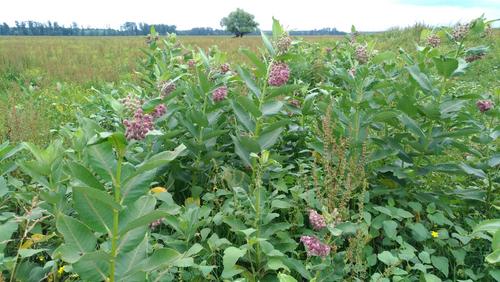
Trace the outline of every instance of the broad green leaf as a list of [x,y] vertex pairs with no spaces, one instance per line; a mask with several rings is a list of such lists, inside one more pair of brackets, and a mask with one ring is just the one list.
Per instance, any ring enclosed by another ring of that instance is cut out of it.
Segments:
[[102,183],[100,183],[98,179],[92,174],[92,172],[82,165],[78,163],[74,162],[69,162],[67,165],[71,172],[71,176],[89,187],[95,188],[101,190],[105,190],[105,189]]
[[442,280],[438,277],[432,274],[423,274],[424,280],[426,282],[441,282]]
[[9,192],[7,185],[7,182],[4,177],[0,176],[0,198],[2,197]]
[[413,66],[406,67],[406,68],[409,72],[411,76],[419,85],[424,91],[429,92],[429,93],[433,91],[433,88],[432,83],[428,77],[423,73],[422,73],[417,65],[413,65]]
[[244,48],[240,50],[245,56],[249,58],[256,68],[256,72],[259,77],[264,77],[266,74],[266,66],[264,62],[260,59],[258,58],[256,54],[249,50],[249,49]]
[[140,227],[148,226],[150,223],[154,221],[162,218],[170,214],[160,210],[155,210],[140,217],[134,220],[128,224],[120,231],[120,235],[122,235],[133,229]]
[[421,128],[418,125],[415,120],[404,114],[400,114],[398,117],[399,120],[413,133],[419,137],[423,139],[425,139],[425,135]]
[[262,114],[258,107],[259,106],[254,103],[257,102],[258,104],[258,101],[255,101],[246,96],[240,96],[236,97],[237,102],[255,118],[259,118]]
[[258,143],[259,143],[261,149],[263,150],[271,148],[277,141],[284,129],[285,128],[280,127],[275,129],[267,132],[266,128],[260,135],[258,139]]
[[224,250],[223,263],[223,267],[224,267],[223,271],[221,275],[223,278],[228,279],[244,271],[243,270],[235,267],[237,260],[242,257],[246,254],[246,250],[242,250],[235,247],[228,247],[228,248]]
[[272,44],[268,38],[262,30],[261,32],[261,37],[263,41],[264,45],[268,51],[271,57],[273,57],[277,54],[276,53]]
[[262,107],[262,114],[266,116],[269,116],[277,114],[282,108],[284,104],[280,101],[272,101],[274,102],[269,102],[264,104]]
[[106,205],[111,209],[115,209],[119,211],[122,209],[122,206],[114,201],[114,198],[112,197],[106,192],[92,188],[86,187],[73,187],[74,194],[75,193],[80,193],[85,194],[86,199],[87,198],[92,199]]
[[243,161],[247,166],[251,166],[250,155],[250,153],[257,153],[261,151],[261,149],[259,143],[248,137],[244,136],[239,137],[235,137],[231,135],[235,148],[235,152]]
[[473,233],[481,232],[484,231],[494,234],[499,230],[500,230],[500,219],[492,219],[490,220],[486,220],[481,222],[477,225],[475,227],[473,231]]
[[125,209],[123,209],[119,215],[120,223],[119,228],[119,232],[123,235],[119,236],[118,246],[117,248],[118,252],[128,252],[133,250],[143,239],[146,233],[149,229],[148,223],[143,224],[142,226],[138,226],[132,230],[125,232],[121,231],[129,225],[129,224],[151,212],[155,209],[156,203],[155,197],[148,195],[140,198],[131,205],[130,205]]
[[86,254],[77,262],[72,265],[74,270],[80,277],[82,279],[86,281],[101,281],[106,280],[109,272],[109,255],[102,250],[91,253]]
[[253,132],[254,132],[255,128],[255,123],[251,118],[249,114],[237,103],[233,101],[230,102],[234,112],[235,113],[238,120],[248,131]]
[[27,258],[32,256],[41,252],[47,251],[49,249],[19,249],[18,252],[21,258]]
[[148,240],[147,236],[143,236],[143,239],[140,244],[135,247],[134,249],[129,252],[125,253],[120,253],[117,259],[116,264],[117,281],[131,281],[134,274],[141,270],[137,267],[147,256],[147,250]]
[[96,173],[103,179],[107,181],[111,181],[115,176],[116,160],[113,151],[112,146],[109,142],[105,142],[100,144],[89,146],[87,149],[88,163],[92,170]]
[[435,267],[440,271],[447,277],[448,277],[449,271],[449,262],[447,258],[442,256],[431,256],[431,261],[433,266]]
[[390,252],[388,251],[384,251],[381,253],[377,255],[379,256],[377,256],[380,261],[389,266],[393,266],[398,264],[399,260],[399,259]]
[[137,173],[139,173],[154,169],[155,169],[162,166],[167,164],[177,158],[181,153],[185,151],[186,147],[184,144],[182,144],[178,146],[172,151],[165,151],[157,154],[146,160],[141,164],[137,167]]
[[71,217],[67,216],[63,214],[58,214],[56,222],[56,227],[59,232],[63,235],[66,244],[76,246],[79,252],[86,253],[94,250],[97,242],[95,237],[91,230],[81,222]]
[[155,170],[148,170],[146,171],[138,171],[134,172],[131,176],[124,181],[121,188],[121,195],[122,197],[121,204],[127,205],[132,203],[142,196],[146,194],[148,189],[151,185],[151,183],[154,179],[156,172]]
[[111,234],[113,218],[113,214],[112,210],[110,206],[100,201],[97,201],[93,198],[89,197],[89,195],[77,189],[73,193],[74,208],[79,213],[79,218],[93,230],[98,232]]
[[259,98],[261,96],[261,92],[259,88],[257,86],[255,82],[249,73],[244,69],[238,66],[237,69],[238,72],[240,76],[243,80],[247,86],[256,97],[257,98]]
[[395,240],[396,238],[397,232],[397,228],[398,224],[394,221],[392,220],[388,220],[383,222],[383,228],[385,233],[388,238]]
[[141,269],[147,272],[150,272],[160,267],[170,267],[174,265],[176,261],[182,258],[182,255],[177,251],[173,249],[169,248],[164,248],[156,251],[146,260],[140,266]]
[[486,255],[485,261],[491,264],[496,264],[500,263],[500,249],[496,250],[492,253],[487,256]]
[[473,175],[480,178],[486,178],[487,176],[485,172],[483,170],[474,168],[464,163],[462,163],[459,165],[461,169],[462,168],[463,171],[470,175]]
[[279,273],[278,276],[279,282],[297,282],[297,280],[293,277],[287,274],[281,273]]
[[273,17],[273,22],[272,29],[273,39],[276,40],[280,38],[285,32],[282,27],[279,21]]
[[433,58],[433,60],[436,66],[438,73],[444,77],[449,78],[455,71],[458,67],[459,63],[457,59],[448,57],[441,56],[439,57]]

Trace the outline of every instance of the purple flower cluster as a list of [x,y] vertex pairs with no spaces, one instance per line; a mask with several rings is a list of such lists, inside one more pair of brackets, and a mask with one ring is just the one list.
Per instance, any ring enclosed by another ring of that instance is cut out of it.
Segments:
[[433,34],[427,37],[427,42],[431,47],[435,48],[439,46],[441,42],[441,40],[439,36],[435,34]]
[[120,99],[120,101],[125,107],[126,111],[129,111],[127,112],[132,113],[142,106],[143,102],[142,100],[136,97],[131,94],[128,95],[128,96],[122,99]]
[[174,91],[175,91],[176,87],[175,83],[174,83],[170,81],[166,81],[162,83],[159,86],[161,93],[162,98],[164,98]]
[[484,113],[484,112],[488,111],[493,108],[493,102],[490,100],[480,100],[476,102],[476,105],[480,112]]
[[212,94],[212,98],[214,102],[218,102],[223,100],[227,97],[228,91],[227,87],[226,86],[222,86],[215,89]]
[[368,62],[369,56],[368,52],[365,46],[364,45],[360,45],[356,47],[355,53],[356,59],[357,59],[359,63],[363,64]]
[[469,31],[470,28],[469,25],[465,24],[459,24],[457,25],[456,25],[451,34],[453,39],[458,42],[459,41],[463,40]]
[[268,80],[269,85],[274,86],[280,86],[286,84],[289,78],[290,74],[290,70],[287,64],[283,63],[273,63],[271,67],[271,69]]
[[284,34],[277,40],[276,45],[278,52],[278,54],[284,54],[288,51],[290,47],[292,42],[292,38],[286,34]]
[[227,63],[225,63],[221,65],[220,67],[220,71],[223,75],[224,74],[230,71],[230,65]]
[[465,60],[468,64],[469,63],[482,59],[484,56],[484,54],[475,54],[467,56],[466,55]]
[[325,227],[326,227],[326,223],[325,220],[322,215],[318,214],[315,210],[311,209],[309,211],[309,221],[314,230],[320,230]]
[[329,255],[331,248],[327,245],[320,242],[319,239],[313,236],[301,236],[300,240],[304,245],[306,249],[308,257],[309,256],[316,256],[325,257]]
[[126,127],[126,131],[125,135],[128,140],[140,140],[144,139],[146,135],[149,131],[153,129],[153,117],[148,114],[144,114],[142,109],[140,108],[136,110],[134,115],[133,120],[129,121],[130,120],[124,120],[123,123]]
[[163,104],[161,104],[157,106],[153,109],[152,115],[155,119],[159,118],[165,114],[166,112],[166,106]]

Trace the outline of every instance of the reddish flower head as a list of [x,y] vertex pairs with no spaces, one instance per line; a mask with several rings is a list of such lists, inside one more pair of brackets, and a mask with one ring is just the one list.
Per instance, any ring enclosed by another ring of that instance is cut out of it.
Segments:
[[427,43],[434,48],[440,45],[441,41],[440,37],[435,34],[433,34],[427,37]]
[[161,105],[156,106],[152,113],[152,115],[155,119],[159,118],[165,114],[166,112],[166,106],[163,104],[159,104]]
[[144,139],[146,135],[149,131],[153,129],[153,116],[146,114],[144,114],[142,109],[140,108],[135,112],[133,120],[129,121],[130,120],[124,120],[123,123],[126,127],[126,131],[125,135],[128,140],[140,140]]
[[213,97],[214,102],[218,102],[224,100],[227,96],[228,90],[226,86],[222,86],[215,89],[212,94],[212,99]]
[[268,80],[269,85],[274,86],[280,86],[286,84],[289,78],[290,72],[290,70],[287,64],[283,63],[273,63]]
[[329,255],[331,248],[327,245],[320,242],[319,239],[313,236],[301,236],[300,240],[304,245],[306,249],[308,257],[309,256],[316,256],[325,257]]
[[318,214],[315,210],[311,209],[309,211],[309,221],[314,230],[320,230],[325,227],[326,227],[326,223],[325,220],[322,215]]
[[484,113],[484,112],[488,111],[493,108],[493,102],[490,100],[480,100],[476,102],[476,105],[480,112]]
[[230,67],[228,63],[225,63],[221,65],[220,67],[220,71],[223,75],[224,74],[230,71]]

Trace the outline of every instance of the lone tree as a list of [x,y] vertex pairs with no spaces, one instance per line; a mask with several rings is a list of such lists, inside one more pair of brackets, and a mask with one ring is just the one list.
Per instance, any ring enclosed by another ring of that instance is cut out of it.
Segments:
[[228,16],[223,18],[220,23],[223,28],[224,26],[227,31],[235,34],[235,37],[243,37],[243,35],[250,33],[256,30],[258,23],[254,21],[254,16],[248,13],[243,10],[238,8],[236,11],[231,12]]

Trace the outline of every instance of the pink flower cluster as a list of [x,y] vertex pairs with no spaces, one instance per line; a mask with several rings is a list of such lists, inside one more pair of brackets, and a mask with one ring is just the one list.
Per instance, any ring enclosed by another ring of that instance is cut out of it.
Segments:
[[227,96],[228,90],[226,86],[222,86],[215,89],[212,94],[212,98],[214,102],[218,102],[224,100]]
[[152,115],[155,119],[159,118],[165,114],[166,112],[166,106],[163,104],[161,104],[157,106],[153,109]]
[[189,68],[193,68],[197,65],[196,64],[195,60],[191,59],[188,61],[188,64]]
[[439,46],[441,42],[441,40],[439,36],[435,34],[433,34],[427,37],[427,42],[431,47],[435,48]]
[[308,256],[316,256],[325,257],[329,255],[331,248],[327,245],[320,242],[319,239],[313,236],[301,236],[300,240],[304,245],[306,249]]
[[162,98],[164,98],[174,91],[175,91],[176,87],[176,86],[173,82],[169,81],[162,82],[159,86],[161,93]]
[[311,225],[314,230],[320,230],[325,227],[326,227],[326,223],[325,220],[322,215],[318,214],[315,210],[311,209],[309,211],[309,221]]
[[296,99],[292,99],[290,102],[291,105],[297,108],[301,107],[300,106],[300,101]]
[[126,111],[129,111],[127,112],[132,113],[142,106],[143,102],[142,100],[136,97],[131,94],[128,95],[128,96],[122,99],[120,99],[120,101],[125,107]]
[[130,120],[124,120],[123,123],[126,127],[126,131],[125,135],[128,140],[140,140],[144,139],[146,135],[149,131],[153,129],[153,117],[148,114],[144,114],[142,109],[140,108],[136,110],[134,115],[133,120],[129,121]]
[[283,63],[273,63],[271,67],[271,69],[268,80],[269,85],[274,86],[280,86],[286,84],[289,78],[290,74],[290,70],[287,64]]
[[227,63],[225,63],[221,65],[220,67],[220,71],[223,75],[224,74],[230,71],[230,65]]
[[369,55],[367,50],[365,46],[361,45],[360,45],[358,46],[357,46],[355,51],[356,59],[357,59],[359,63],[363,64],[368,62],[369,58]]
[[493,108],[493,102],[490,100],[480,100],[476,102],[476,105],[480,112],[484,113],[484,112],[488,111]]
[[458,24],[454,29],[451,34],[454,40],[458,42],[459,41],[463,40],[469,31],[470,28],[469,25],[465,24]]

